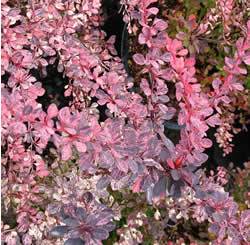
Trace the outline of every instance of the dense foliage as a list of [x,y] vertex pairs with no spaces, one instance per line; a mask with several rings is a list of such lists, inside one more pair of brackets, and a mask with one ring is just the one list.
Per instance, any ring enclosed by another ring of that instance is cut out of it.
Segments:
[[[247,186],[250,178],[248,161],[243,171],[220,167],[207,172],[204,163],[213,166],[206,151],[214,142],[207,136],[211,127],[216,129],[215,137],[225,156],[233,151],[232,136],[248,126],[249,94],[250,37],[249,2],[244,0],[188,1],[179,1],[174,4],[170,1],[144,0],[122,0],[115,2],[124,21],[119,52],[115,36],[108,36],[103,29],[109,16],[106,7],[110,1],[92,0],[2,0],[2,105],[2,244],[37,244],[41,245],[58,244],[73,245],[86,244],[181,244],[185,241],[189,244],[250,244],[250,204]],[[203,228],[203,236],[197,238],[191,230]],[[230,189],[230,182],[235,181],[239,184]],[[235,125],[236,120],[241,126]]]

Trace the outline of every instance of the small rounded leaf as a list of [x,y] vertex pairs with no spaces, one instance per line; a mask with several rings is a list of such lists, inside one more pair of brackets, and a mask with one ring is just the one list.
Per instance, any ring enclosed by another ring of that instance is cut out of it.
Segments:
[[48,108],[48,111],[47,111],[49,118],[52,118],[57,116],[58,114],[58,110],[56,105],[55,104],[51,104]]
[[143,55],[139,53],[133,55],[133,60],[139,65],[144,65],[145,61],[145,59]]

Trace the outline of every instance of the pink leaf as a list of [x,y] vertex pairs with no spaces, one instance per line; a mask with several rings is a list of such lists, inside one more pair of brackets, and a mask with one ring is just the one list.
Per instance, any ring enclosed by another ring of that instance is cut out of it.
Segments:
[[166,29],[168,25],[167,24],[166,22],[160,19],[155,19],[153,24],[155,29],[159,30],[157,31],[162,31]]
[[154,15],[158,15],[157,14],[159,11],[159,9],[155,7],[151,7],[153,8],[150,8],[149,7],[148,12]]
[[133,55],[133,59],[137,64],[141,65],[145,64],[145,59],[143,55],[139,53]]
[[232,87],[236,90],[243,91],[244,89],[243,85],[239,83],[236,83],[232,84]]
[[117,159],[116,163],[119,170],[120,170],[126,173],[128,172],[128,162],[120,159]]
[[250,65],[250,53],[249,53],[243,57],[243,60],[246,65]]
[[72,155],[71,145],[69,144],[67,144],[63,146],[61,150],[61,152],[62,160],[63,160],[65,161],[70,159]]
[[135,181],[132,187],[132,191],[135,193],[139,192],[141,187],[141,183],[143,179],[143,177],[142,176],[138,176]]
[[75,129],[74,128],[64,127],[64,132],[65,130],[68,134],[75,135],[77,133]]
[[209,117],[206,121],[208,124],[209,125],[212,127],[215,127],[216,125],[220,125],[221,121],[218,114],[216,114],[214,115]]
[[188,50],[187,49],[184,49],[180,50],[177,54],[180,56],[186,56],[188,54]]
[[174,160],[168,159],[167,162],[168,166],[172,169],[175,169],[175,165],[173,161]]
[[78,141],[75,141],[74,144],[77,150],[82,153],[86,152],[87,149],[86,144]]
[[220,87],[221,83],[222,83],[220,79],[216,78],[217,79],[213,80],[212,85],[215,90],[216,90]]
[[201,140],[201,143],[204,148],[210,148],[212,145],[212,141],[209,139],[205,138]]
[[49,171],[48,171],[44,169],[45,170],[40,170],[36,172],[38,176],[42,178],[43,177],[45,177],[49,175]]
[[234,64],[235,63],[233,59],[226,57],[225,58],[225,63],[231,70],[233,68]]
[[55,104],[51,104],[48,108],[48,112],[47,110],[48,114],[49,119],[50,118],[53,118],[57,116],[58,112],[57,106]]

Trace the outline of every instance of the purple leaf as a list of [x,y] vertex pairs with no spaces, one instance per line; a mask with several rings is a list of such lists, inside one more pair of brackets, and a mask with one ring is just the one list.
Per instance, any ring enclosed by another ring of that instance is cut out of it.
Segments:
[[153,200],[157,201],[158,200],[164,198],[165,198],[166,194],[167,184],[167,177],[161,177],[158,182],[154,185],[153,192]]
[[109,185],[110,181],[110,178],[108,176],[105,176],[101,177],[98,181],[96,185],[97,189],[100,189],[101,190],[105,188]]
[[67,218],[63,220],[63,224],[64,223],[68,226],[78,226],[79,224],[79,223],[76,219],[72,218]]
[[50,232],[51,235],[55,237],[62,237],[69,231],[69,227],[67,226],[57,226],[53,228]]
[[69,238],[69,239],[65,241],[64,245],[85,245],[85,243],[82,239],[78,238]]
[[107,239],[109,235],[108,231],[107,231],[103,229],[98,228],[96,229],[92,232],[93,238],[99,240],[103,240]]
[[171,174],[172,178],[176,181],[180,179],[181,177],[179,170],[177,170],[173,169],[172,171],[171,169]]
[[77,207],[76,212],[77,217],[79,217],[79,219],[83,220],[87,217],[87,213],[86,212],[83,208],[79,207]]

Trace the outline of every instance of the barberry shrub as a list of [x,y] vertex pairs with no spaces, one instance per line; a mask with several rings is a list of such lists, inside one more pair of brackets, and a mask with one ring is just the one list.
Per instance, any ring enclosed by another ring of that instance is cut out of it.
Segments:
[[[195,223],[205,227],[208,237],[214,244],[250,244],[250,207],[241,208],[226,189],[229,174],[222,166],[208,174],[203,163],[213,165],[205,151],[214,143],[207,135],[210,128],[217,128],[216,138],[226,155],[234,149],[231,141],[234,133],[235,109],[247,111],[247,103],[250,57],[250,36],[249,5],[248,1],[218,0],[192,6],[186,1],[180,1],[173,6],[168,1],[146,0],[122,0],[116,2],[124,22],[120,52],[116,50],[117,44],[114,36],[109,36],[102,30],[107,17],[105,2],[98,0],[2,0],[2,72],[1,100],[2,138],[2,243],[7,244],[63,244],[67,245],[92,244],[146,244],[178,244],[187,241],[198,244],[191,235],[173,236],[173,227],[186,222]],[[48,86],[47,77],[57,77],[59,88],[51,78]]]

